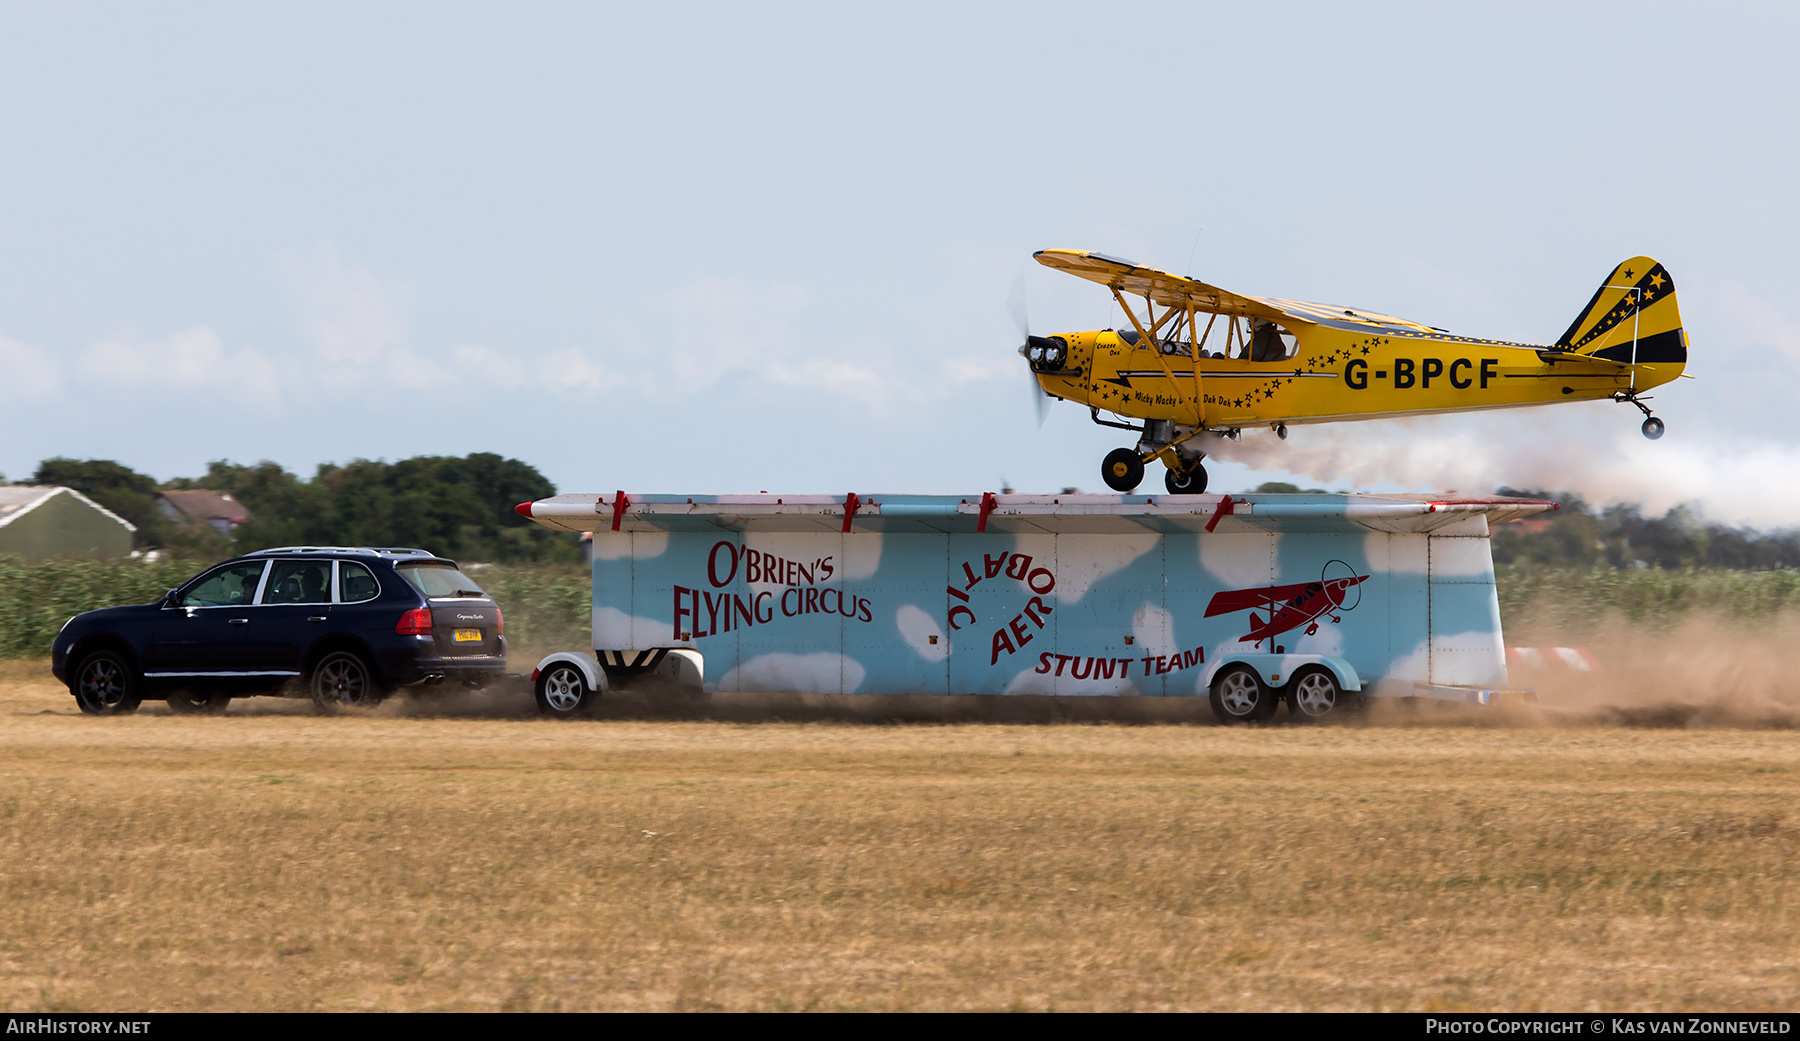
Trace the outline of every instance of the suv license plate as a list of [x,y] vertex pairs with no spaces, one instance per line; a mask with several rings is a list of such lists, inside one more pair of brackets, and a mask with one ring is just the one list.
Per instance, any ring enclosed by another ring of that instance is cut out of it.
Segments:
[[479,642],[482,638],[482,633],[480,629],[456,629],[453,633],[453,638],[455,642]]

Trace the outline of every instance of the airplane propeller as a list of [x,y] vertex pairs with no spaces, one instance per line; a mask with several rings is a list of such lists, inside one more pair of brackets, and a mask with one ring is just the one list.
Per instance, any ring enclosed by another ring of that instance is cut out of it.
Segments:
[[[1030,335],[1024,275],[1022,271],[1015,280],[1008,304],[1022,341],[1018,351],[1023,357],[1035,340],[1041,339]],[[1030,392],[1035,408],[1037,425],[1041,428],[1045,421],[1052,398],[1044,392],[1035,374],[1028,369],[1027,374],[1030,381]]]

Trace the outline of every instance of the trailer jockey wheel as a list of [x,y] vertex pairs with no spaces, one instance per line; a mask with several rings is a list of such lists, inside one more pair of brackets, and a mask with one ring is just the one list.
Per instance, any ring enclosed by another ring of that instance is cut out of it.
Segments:
[[1225,723],[1264,722],[1273,715],[1280,701],[1277,692],[1269,689],[1255,670],[1246,665],[1239,664],[1226,667],[1215,677],[1210,690],[1209,700],[1216,718]]
[[1128,448],[1119,448],[1108,453],[1102,463],[1102,477],[1107,486],[1118,492],[1130,492],[1140,484],[1144,476],[1145,467],[1137,452]]
[[1202,463],[1195,463],[1191,468],[1179,471],[1172,468],[1165,471],[1165,487],[1170,494],[1202,494],[1207,487],[1208,475]]

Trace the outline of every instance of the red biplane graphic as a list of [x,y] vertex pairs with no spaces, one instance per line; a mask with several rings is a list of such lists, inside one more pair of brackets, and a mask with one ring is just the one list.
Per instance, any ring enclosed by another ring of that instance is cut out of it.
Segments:
[[1334,623],[1342,620],[1339,613],[1353,610],[1360,602],[1360,589],[1353,601],[1346,603],[1347,595],[1352,588],[1367,580],[1368,575],[1357,575],[1349,565],[1339,559],[1326,563],[1319,581],[1261,588],[1222,591],[1213,596],[1205,612],[1206,617],[1264,607],[1270,614],[1266,623],[1255,613],[1250,614],[1250,632],[1239,638],[1239,642],[1250,641],[1256,646],[1279,635],[1305,625],[1304,635],[1309,636],[1317,632],[1320,618],[1326,616]]

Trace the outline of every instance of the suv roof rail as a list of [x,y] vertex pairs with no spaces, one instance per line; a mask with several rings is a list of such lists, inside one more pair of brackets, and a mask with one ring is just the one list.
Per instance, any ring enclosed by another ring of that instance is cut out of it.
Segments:
[[245,557],[300,553],[334,553],[384,557],[422,557],[440,559],[437,554],[424,549],[413,548],[355,547],[313,546],[290,546],[263,549],[244,554]]

